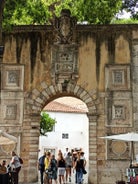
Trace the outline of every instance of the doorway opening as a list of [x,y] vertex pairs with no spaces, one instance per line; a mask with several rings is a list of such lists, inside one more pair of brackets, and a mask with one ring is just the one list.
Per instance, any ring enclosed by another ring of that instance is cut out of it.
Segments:
[[[43,109],[43,111],[49,114],[51,118],[55,119],[57,123],[55,125],[53,128],[52,132],[48,132],[46,136],[40,136],[39,139],[39,157],[43,155],[44,151],[49,151],[54,154],[55,154],[56,159],[57,158],[59,150],[61,150],[64,156],[67,147],[70,152],[83,151],[85,154],[85,158],[87,162],[86,167],[87,171],[88,171],[89,165],[89,134],[89,121],[87,115],[88,109],[85,103],[79,99],[74,97],[61,97],[52,101],[46,105]],[[85,183],[89,182],[88,181],[88,176],[84,177]]]

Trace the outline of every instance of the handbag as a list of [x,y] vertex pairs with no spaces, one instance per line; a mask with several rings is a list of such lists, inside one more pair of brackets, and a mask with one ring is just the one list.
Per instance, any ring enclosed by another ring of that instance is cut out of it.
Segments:
[[47,174],[52,174],[53,171],[51,167],[50,167],[46,169],[45,172]]
[[87,174],[87,172],[84,167],[82,171],[84,173],[82,174]]

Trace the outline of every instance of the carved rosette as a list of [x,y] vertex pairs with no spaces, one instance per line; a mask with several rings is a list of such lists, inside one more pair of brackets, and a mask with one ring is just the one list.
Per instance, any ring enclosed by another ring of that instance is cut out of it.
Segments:
[[109,142],[108,140],[107,149],[107,159],[116,160],[120,159],[123,160],[129,160],[130,158],[129,156],[130,146],[128,142],[118,141],[110,140]]

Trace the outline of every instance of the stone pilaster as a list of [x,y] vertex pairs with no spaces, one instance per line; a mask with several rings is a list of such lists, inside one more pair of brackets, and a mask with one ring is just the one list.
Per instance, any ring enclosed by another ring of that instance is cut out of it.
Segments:
[[90,184],[91,183],[97,183],[97,176],[98,178],[97,173],[97,127],[96,129],[97,123],[97,115],[95,114],[88,113],[89,123],[89,173],[93,173],[91,176],[90,174],[88,179]]
[[[133,71],[132,74],[132,85],[133,101],[133,108],[132,106],[133,112],[133,117],[134,131],[138,132],[138,71],[137,73],[138,69],[138,39],[134,40],[133,39],[132,50],[132,67],[131,71]],[[138,145],[136,144],[135,143],[135,148],[136,148],[135,152],[138,153]]]

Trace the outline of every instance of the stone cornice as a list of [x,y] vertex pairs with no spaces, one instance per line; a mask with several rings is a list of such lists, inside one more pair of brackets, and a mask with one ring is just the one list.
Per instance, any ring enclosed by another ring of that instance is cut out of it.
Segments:
[[[87,25],[77,24],[75,28],[77,32],[78,31],[85,32],[89,31],[90,32],[101,31],[99,32],[103,31],[107,31],[107,32],[112,30],[113,31],[123,31],[127,29],[131,31],[134,30],[138,29],[138,24],[118,24],[102,25]],[[18,26],[13,26],[13,28],[12,32],[38,32],[38,31],[42,32],[43,31],[48,32],[52,32],[53,30],[53,25],[22,25]]]

